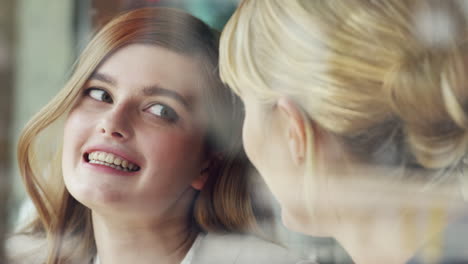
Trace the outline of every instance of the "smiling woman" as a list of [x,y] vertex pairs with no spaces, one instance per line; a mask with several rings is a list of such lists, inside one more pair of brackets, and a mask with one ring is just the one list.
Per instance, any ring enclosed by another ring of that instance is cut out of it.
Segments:
[[[196,188],[201,190],[208,175],[202,171],[208,167],[213,158],[204,145],[204,128],[207,121],[200,96],[204,86],[193,85],[201,82],[198,76],[202,76],[198,62],[187,56],[176,53],[164,48],[142,44],[132,44],[121,49],[114,54],[97,69],[97,73],[107,78],[91,78],[84,86],[82,97],[68,115],[65,125],[62,165],[65,184],[68,190],[77,200],[91,208],[97,207],[110,208],[114,205],[123,210],[116,211],[117,216],[127,211],[130,217],[137,221],[155,218],[155,222],[185,214],[189,210]],[[148,95],[145,89],[156,85],[163,87]],[[184,78],[179,78],[179,72],[185,72]],[[161,66],[162,61],[168,62]]]
[[294,259],[282,248],[254,237],[237,235],[233,233],[247,233],[255,227],[246,175],[248,163],[241,147],[239,100],[220,82],[217,71],[217,34],[199,20],[185,13],[171,9],[146,8],[133,11],[115,18],[99,32],[84,51],[67,85],[50,103],[31,120],[21,135],[18,148],[19,167],[27,190],[37,210],[37,217],[9,242],[10,263],[155,263],[294,263]]

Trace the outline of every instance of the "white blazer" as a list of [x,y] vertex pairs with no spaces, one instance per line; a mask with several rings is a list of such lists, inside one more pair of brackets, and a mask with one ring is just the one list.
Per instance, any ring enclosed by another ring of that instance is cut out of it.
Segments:
[[[250,235],[243,235],[227,233],[226,234],[206,233],[197,244],[195,248],[191,249],[192,253],[191,257],[190,264],[300,264],[312,264],[315,262],[306,261],[302,260],[286,249],[278,245]],[[9,264],[44,264],[46,256],[46,247],[45,240],[41,239],[33,239],[27,236],[17,236],[7,242],[7,255],[11,254],[16,256],[7,263]],[[30,253],[35,251],[35,255]]]
[[193,258],[191,264],[281,264],[312,263],[314,262],[303,261],[286,249],[276,244],[248,235],[208,233],[203,238],[194,250]]

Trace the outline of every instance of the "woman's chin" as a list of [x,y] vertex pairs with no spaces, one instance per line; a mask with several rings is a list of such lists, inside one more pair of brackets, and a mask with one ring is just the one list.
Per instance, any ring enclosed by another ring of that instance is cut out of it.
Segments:
[[85,184],[80,185],[76,184],[74,185],[66,185],[67,190],[73,198],[85,206],[91,209],[94,209],[102,207],[106,208],[121,207],[124,202],[125,202],[123,198],[124,196],[120,190],[114,190],[108,186],[102,186],[98,184],[92,186]]

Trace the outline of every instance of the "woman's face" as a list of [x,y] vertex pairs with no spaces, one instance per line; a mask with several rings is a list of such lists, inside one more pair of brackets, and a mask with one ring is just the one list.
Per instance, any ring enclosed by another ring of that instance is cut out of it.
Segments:
[[85,85],[81,96],[67,118],[64,131],[64,140],[62,166],[65,184],[69,192],[79,201],[90,208],[105,213],[115,213],[128,214],[137,217],[145,216],[156,217],[169,213],[174,214],[186,213],[195,194],[195,188],[201,189],[206,175],[201,174],[207,162],[203,143],[205,132],[201,124],[204,122],[200,104],[200,85],[202,73],[196,60],[160,47],[147,45],[134,44],[122,48],[112,55],[98,68]]

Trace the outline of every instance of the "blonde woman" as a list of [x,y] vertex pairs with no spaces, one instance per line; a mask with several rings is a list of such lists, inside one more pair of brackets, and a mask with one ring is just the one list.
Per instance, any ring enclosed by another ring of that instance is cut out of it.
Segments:
[[276,0],[266,1],[244,0],[221,34],[220,71],[222,78],[244,100],[246,115],[243,128],[243,138],[247,155],[264,178],[281,205],[283,221],[289,228],[313,235],[333,236],[343,245],[356,263],[468,263],[468,221],[463,193],[468,171],[468,118],[467,5],[466,1],[386,0],[382,1],[360,0]]
[[201,21],[185,13],[170,9],[147,8],[135,10],[117,17],[99,31],[83,52],[69,81],[56,97],[28,123],[21,136],[18,149],[19,164],[26,188],[37,210],[37,216],[24,230],[9,241],[11,263],[45,263],[49,264],[88,263],[114,264],[123,263],[295,263],[294,259],[282,248],[251,236],[238,235],[252,230],[255,225],[249,195],[249,185],[245,175],[247,164],[240,143],[240,113],[234,109],[239,102],[220,81],[217,72],[217,34]]

